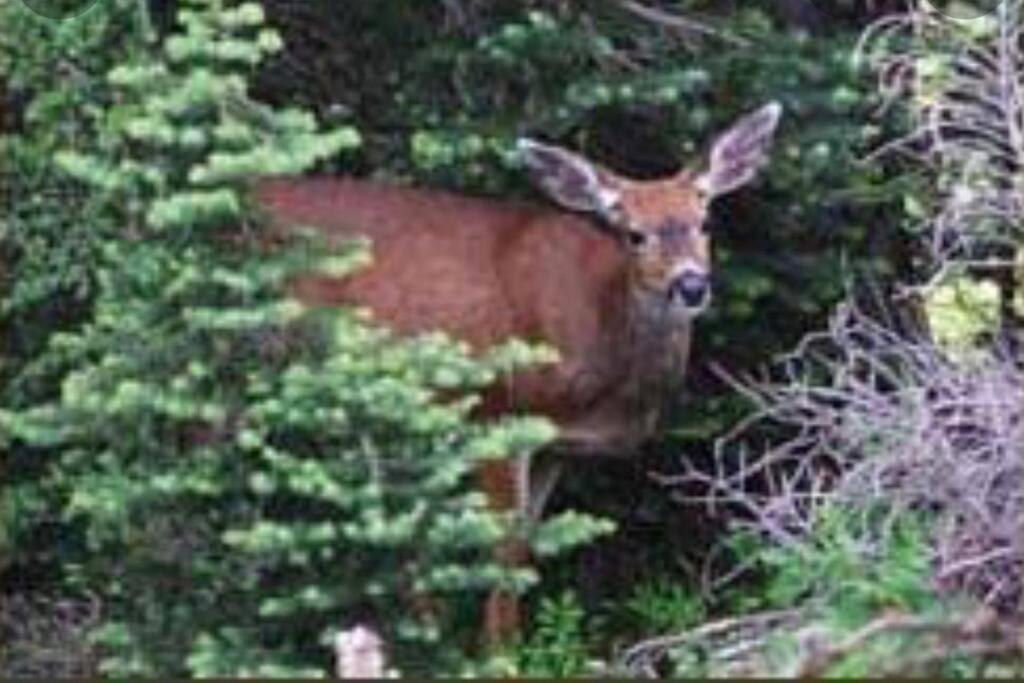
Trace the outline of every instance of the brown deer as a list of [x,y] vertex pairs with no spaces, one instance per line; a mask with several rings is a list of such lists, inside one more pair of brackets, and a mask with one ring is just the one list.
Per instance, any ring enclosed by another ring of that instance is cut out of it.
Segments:
[[[567,458],[630,453],[655,430],[663,400],[683,379],[690,347],[692,322],[710,303],[710,244],[704,226],[710,201],[749,182],[763,163],[782,109],[773,102],[743,117],[714,141],[706,165],[660,180],[634,182],[568,151],[525,139],[518,144],[521,157],[537,185],[564,210],[341,179],[271,179],[258,184],[255,197],[276,226],[313,225],[331,238],[369,237],[372,245],[372,265],[344,279],[309,274],[292,283],[293,296],[312,305],[361,304],[401,335],[441,328],[479,351],[513,336],[557,348],[559,361],[496,383],[484,398],[481,415],[523,412],[548,416],[558,428],[558,438],[542,458],[527,457],[488,466],[481,473],[481,484],[494,506],[521,511],[529,519],[537,520]],[[518,628],[518,609],[513,597],[496,594],[488,601],[486,632],[492,641],[501,641]],[[525,545],[504,549],[505,562],[526,562]]]

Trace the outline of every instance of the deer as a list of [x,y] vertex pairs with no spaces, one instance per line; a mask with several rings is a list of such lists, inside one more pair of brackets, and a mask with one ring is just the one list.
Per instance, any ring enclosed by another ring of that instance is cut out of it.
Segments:
[[[331,241],[367,237],[371,246],[371,265],[341,278],[309,273],[289,283],[290,295],[310,306],[361,306],[401,336],[440,329],[479,352],[512,337],[544,343],[557,351],[558,362],[518,372],[487,389],[479,406],[481,418],[520,412],[548,417],[557,429],[556,440],[541,451],[491,462],[481,468],[477,479],[491,506],[537,522],[566,464],[600,456],[631,454],[655,434],[666,402],[679,392],[687,369],[694,321],[711,302],[711,239],[705,228],[711,201],[749,183],[764,164],[782,109],[776,101],[744,115],[714,138],[704,163],[658,180],[632,180],[566,149],[527,138],[517,140],[518,156],[535,185],[557,206],[492,199],[343,178],[265,178],[254,186],[255,200],[276,230],[309,225]],[[495,591],[484,606],[484,636],[493,644],[508,642],[521,626],[517,597]],[[525,541],[499,549],[501,562],[529,563]]]

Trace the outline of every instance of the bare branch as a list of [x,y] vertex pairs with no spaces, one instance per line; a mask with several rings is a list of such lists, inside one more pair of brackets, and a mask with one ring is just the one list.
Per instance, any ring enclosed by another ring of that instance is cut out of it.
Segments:
[[934,266],[941,270],[945,261],[969,259],[987,248],[1015,248],[1024,238],[1024,181],[1024,58],[1021,53],[1021,0],[1003,0],[994,15],[977,20],[991,23],[961,22],[938,13],[926,2],[915,3],[906,13],[883,18],[864,32],[856,50],[857,61],[876,73],[884,110],[899,106],[909,117],[912,129],[900,137],[886,143],[868,155],[867,162],[895,152],[906,155],[936,177],[939,203],[928,222]]
[[738,47],[747,47],[751,45],[749,41],[696,20],[667,12],[663,10],[643,4],[634,0],[620,0],[618,4],[623,9],[633,15],[664,28],[680,32],[687,38],[706,37],[712,37]]

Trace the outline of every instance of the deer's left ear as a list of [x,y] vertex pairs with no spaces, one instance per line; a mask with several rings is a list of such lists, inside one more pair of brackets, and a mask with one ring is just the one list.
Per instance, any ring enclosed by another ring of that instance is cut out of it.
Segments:
[[697,187],[710,199],[735,190],[751,181],[765,161],[783,108],[778,102],[772,102],[742,117],[716,139],[712,147],[707,168],[696,180]]

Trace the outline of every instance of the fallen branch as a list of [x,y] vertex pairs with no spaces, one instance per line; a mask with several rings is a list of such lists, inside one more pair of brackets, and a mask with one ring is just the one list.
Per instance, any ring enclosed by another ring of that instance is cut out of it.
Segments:
[[[820,615],[808,610],[783,610],[717,620],[682,633],[645,640],[630,647],[620,656],[617,669],[624,676],[659,678],[658,666],[674,651],[687,647],[700,650],[705,671],[673,671],[671,675],[734,676],[783,676],[791,678],[818,678],[834,673],[834,668],[852,657],[871,654],[871,646],[898,637],[906,638],[906,645],[884,662],[871,661],[873,675],[905,677],[919,675],[930,667],[959,658],[979,658],[978,665],[983,667],[998,661],[1012,667],[1024,668],[1024,631],[1019,623],[1001,620],[995,611],[983,607],[972,613],[958,613],[936,618],[891,612],[881,615],[850,634],[836,634],[821,622]],[[780,664],[785,670],[772,669],[770,647],[786,636],[795,637],[799,648],[792,665]]]
[[656,663],[673,650],[686,646],[700,647],[712,651],[726,650],[730,660],[738,660],[763,647],[768,635],[778,628],[797,623],[801,616],[800,610],[782,610],[737,617],[727,618],[708,623],[683,633],[649,639],[633,645],[620,656],[616,668],[627,675],[657,678]]
[[[920,640],[904,650],[912,654],[905,656],[896,655],[879,670],[884,670],[883,677],[919,675],[920,670],[928,666],[962,657],[1011,658],[1024,656],[1024,630],[1000,622],[995,612],[984,608],[965,618],[961,615],[944,620],[929,619],[903,614],[887,614],[880,616],[838,643],[811,651],[795,668],[795,678],[817,678],[828,674],[830,669],[850,657],[862,652],[878,637],[911,636]],[[931,639],[932,643],[918,642]],[[931,646],[922,650],[926,644]]]

